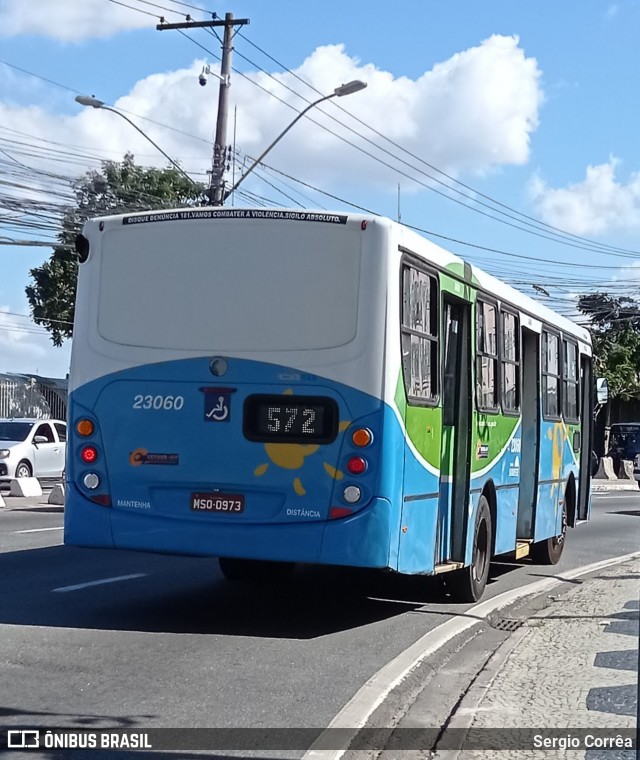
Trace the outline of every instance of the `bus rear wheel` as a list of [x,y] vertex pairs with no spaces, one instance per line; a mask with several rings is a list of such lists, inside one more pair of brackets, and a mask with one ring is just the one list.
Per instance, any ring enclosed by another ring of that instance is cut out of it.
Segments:
[[563,503],[562,524],[562,531],[560,535],[532,544],[531,557],[534,563],[542,565],[554,565],[558,563],[562,555],[566,541],[567,523],[567,516],[566,497]]
[[294,563],[288,562],[275,562],[221,557],[218,561],[221,571],[226,579],[233,582],[260,583],[271,583],[287,579],[291,574],[294,568]]
[[483,494],[479,501],[474,530],[473,552],[471,565],[460,570],[452,572],[447,578],[447,584],[453,597],[456,601],[468,603],[478,601],[484,592],[489,576],[492,541],[492,525],[490,509],[486,498]]

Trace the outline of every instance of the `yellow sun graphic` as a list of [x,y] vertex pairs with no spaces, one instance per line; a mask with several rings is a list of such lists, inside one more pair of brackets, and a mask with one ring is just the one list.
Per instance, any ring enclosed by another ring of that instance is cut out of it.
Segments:
[[562,423],[555,423],[553,427],[548,430],[547,436],[551,440],[552,452],[552,477],[554,481],[551,488],[551,497],[554,501],[557,513],[559,504],[563,503],[558,499],[562,497],[562,485],[561,481],[562,475],[563,453],[566,440],[566,436]]
[[[321,445],[315,444],[267,443],[264,446],[267,456],[271,463],[281,468],[291,470],[299,470],[304,466],[306,458],[316,453]],[[323,466],[328,475],[334,479],[339,480],[345,476],[342,472],[325,462]],[[296,494],[302,496],[306,495],[306,490],[300,478],[296,476],[293,480],[293,487]],[[263,476],[269,468],[269,461],[259,465],[254,471],[254,475],[258,477]],[[342,432],[349,427],[351,421],[339,421],[339,431]],[[293,395],[293,389],[286,389],[283,395]]]

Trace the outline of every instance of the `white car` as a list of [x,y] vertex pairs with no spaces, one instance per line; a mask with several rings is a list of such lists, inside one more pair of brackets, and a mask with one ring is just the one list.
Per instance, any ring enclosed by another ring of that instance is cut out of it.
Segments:
[[65,460],[67,433],[66,423],[60,420],[28,419],[0,419],[0,481],[5,481],[21,477],[60,478],[65,470]]

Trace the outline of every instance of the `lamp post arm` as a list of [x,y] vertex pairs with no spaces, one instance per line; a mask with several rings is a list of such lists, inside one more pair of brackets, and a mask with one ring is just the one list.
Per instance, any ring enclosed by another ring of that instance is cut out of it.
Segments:
[[178,163],[174,160],[141,129],[131,120],[125,115],[119,111],[103,104],[100,108],[102,110],[107,110],[115,113],[127,121],[132,126],[162,154],[174,167],[177,171],[193,185],[197,187],[197,184],[182,168]]
[[336,96],[336,91],[319,99],[311,103],[297,115],[295,119],[280,134],[262,153],[247,170],[229,190],[225,192],[223,200],[226,200],[238,187],[272,149],[287,133],[309,110],[320,103]]

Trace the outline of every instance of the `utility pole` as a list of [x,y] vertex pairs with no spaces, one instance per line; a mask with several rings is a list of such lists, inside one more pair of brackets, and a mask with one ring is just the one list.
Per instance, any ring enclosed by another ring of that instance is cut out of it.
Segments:
[[220,75],[216,75],[220,80],[218,106],[211,178],[211,182],[208,193],[211,204],[215,206],[222,206],[225,198],[224,176],[226,163],[227,142],[226,138],[228,115],[228,98],[230,83],[232,48],[232,31],[234,26],[240,26],[251,23],[249,19],[234,19],[233,13],[226,13],[223,21],[213,14],[213,20],[200,22],[191,20],[188,16],[186,22],[168,24],[163,21],[157,26],[157,30],[200,28],[224,26]]

